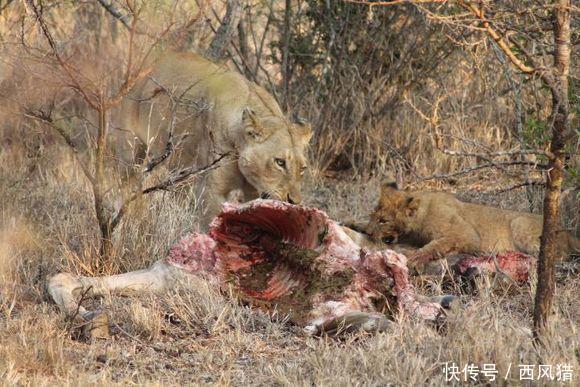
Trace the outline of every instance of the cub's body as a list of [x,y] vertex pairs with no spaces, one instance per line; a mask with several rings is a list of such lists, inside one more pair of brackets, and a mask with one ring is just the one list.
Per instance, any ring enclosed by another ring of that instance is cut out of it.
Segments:
[[[401,191],[388,185],[383,186],[379,203],[372,215],[366,231],[376,240],[385,240],[389,242],[400,240],[423,246],[413,254],[415,260],[424,262],[457,253],[470,254],[489,254],[513,251],[519,251],[527,254],[538,255],[543,219],[540,215],[504,210],[488,206],[462,202],[450,193],[425,191]],[[562,229],[558,236],[562,257],[580,250],[580,241]]]

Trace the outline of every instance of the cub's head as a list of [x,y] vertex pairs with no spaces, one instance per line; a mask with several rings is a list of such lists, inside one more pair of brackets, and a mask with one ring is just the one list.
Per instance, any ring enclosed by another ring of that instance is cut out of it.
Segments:
[[414,198],[409,192],[398,190],[396,182],[386,182],[381,187],[381,192],[378,204],[371,215],[366,231],[374,240],[389,244],[396,243],[400,235],[408,231],[409,225],[418,207],[418,199]]
[[244,136],[244,144],[239,151],[238,167],[248,183],[253,186],[261,198],[270,198],[297,204],[301,202],[301,180],[307,168],[306,152],[312,133],[311,126],[302,121],[290,122],[284,116],[272,115],[261,117],[249,109],[246,109],[243,114]]

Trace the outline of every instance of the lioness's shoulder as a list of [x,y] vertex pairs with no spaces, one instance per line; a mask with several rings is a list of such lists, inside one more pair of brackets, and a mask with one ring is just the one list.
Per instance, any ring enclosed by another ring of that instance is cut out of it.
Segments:
[[221,71],[222,72],[229,72],[230,70],[226,65],[219,65],[209,60],[198,54],[191,52],[185,52],[165,51],[156,57],[155,64],[156,71],[164,71],[169,68],[172,72],[177,73],[184,71],[197,73],[201,72],[204,73],[208,72],[209,73]]

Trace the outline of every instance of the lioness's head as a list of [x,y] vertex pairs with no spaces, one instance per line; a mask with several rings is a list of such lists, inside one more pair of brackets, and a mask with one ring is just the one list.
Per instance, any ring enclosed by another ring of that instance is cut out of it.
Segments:
[[246,108],[243,115],[244,134],[245,138],[244,145],[239,151],[238,167],[248,183],[253,186],[261,198],[270,198],[297,204],[301,202],[301,180],[307,168],[306,149],[312,134],[311,126],[302,121],[290,122],[284,116],[270,115],[261,118],[251,110]]
[[396,182],[386,182],[381,187],[381,192],[378,204],[371,215],[366,231],[373,239],[389,244],[396,243],[400,235],[407,231],[410,218],[414,215],[417,209],[418,201],[409,192],[398,190]]

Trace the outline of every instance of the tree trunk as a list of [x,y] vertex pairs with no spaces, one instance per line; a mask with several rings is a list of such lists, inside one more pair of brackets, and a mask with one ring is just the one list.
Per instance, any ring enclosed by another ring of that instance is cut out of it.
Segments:
[[240,0],[228,0],[227,3],[226,13],[216,33],[204,55],[209,59],[215,61],[222,61],[226,59],[231,40],[240,18],[242,9]]
[[105,204],[106,187],[105,174],[105,158],[107,142],[108,128],[107,112],[104,99],[100,98],[99,117],[95,161],[95,179],[93,185],[94,202],[95,210],[100,232],[100,246],[98,266],[97,269],[101,271],[107,267],[113,252],[112,233],[111,220]]
[[290,30],[291,26],[291,0],[285,0],[284,27],[283,35],[284,39],[284,43],[282,55],[282,70],[283,92],[283,106],[287,112],[288,108],[289,87],[290,81],[290,72],[289,55],[291,32]]
[[237,27],[238,31],[239,49],[239,53],[242,60],[242,64],[246,78],[251,79],[249,80],[255,79],[251,69],[250,59],[249,52],[248,39],[246,31],[246,27],[244,17],[241,17]]
[[553,81],[550,86],[553,106],[552,111],[553,119],[552,138],[550,148],[550,165],[543,206],[544,214],[538,269],[538,282],[535,300],[534,321],[534,340],[539,340],[549,329],[549,317],[553,310],[553,300],[555,291],[554,270],[554,264],[557,253],[557,238],[560,226],[560,197],[565,160],[564,149],[569,125],[568,118],[569,111],[568,90],[568,79],[570,60],[570,14],[571,0],[558,0],[553,14],[555,47]]

